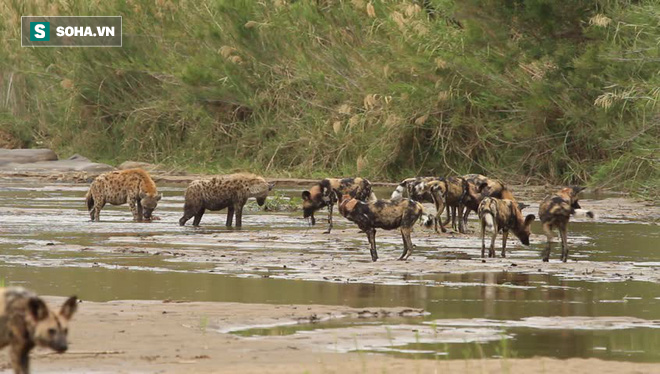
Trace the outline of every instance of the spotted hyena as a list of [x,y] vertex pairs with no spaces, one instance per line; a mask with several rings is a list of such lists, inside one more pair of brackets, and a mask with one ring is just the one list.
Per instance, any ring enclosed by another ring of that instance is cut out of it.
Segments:
[[349,220],[357,224],[360,229],[366,233],[370,246],[372,261],[377,261],[378,258],[375,241],[376,229],[392,230],[396,229],[400,229],[402,237],[404,248],[399,260],[405,260],[411,255],[413,247],[411,237],[411,233],[414,225],[421,217],[425,226],[429,226],[433,223],[433,218],[425,214],[421,203],[407,198],[388,200],[378,200],[366,202],[361,201],[348,195],[342,195],[339,206],[339,210],[342,215]]
[[10,288],[0,288],[0,349],[10,345],[10,361],[15,373],[22,374],[29,374],[29,353],[36,346],[51,348],[60,354],[68,349],[67,337],[69,321],[77,309],[77,298],[73,296],[66,300],[58,312],[50,310],[43,300],[33,293],[22,288],[12,287]]
[[562,249],[561,260],[566,263],[568,257],[567,230],[568,223],[571,216],[585,216],[589,218],[594,218],[594,213],[581,208],[578,202],[578,195],[585,187],[574,186],[565,188],[550,196],[546,197],[539,207],[539,217],[542,223],[544,231],[547,237],[547,246],[543,254],[543,262],[549,261],[549,257],[552,245],[553,228],[557,227],[560,233]]
[[303,218],[311,218],[311,225],[315,225],[315,220],[314,213],[319,210],[327,206],[329,213],[328,217],[329,225],[328,229],[325,233],[330,233],[333,226],[332,217],[333,207],[337,202],[339,197],[345,194],[362,201],[371,200],[375,200],[376,198],[372,191],[372,185],[367,179],[356,177],[358,178],[346,178],[342,179],[330,178],[323,179],[307,191],[302,192],[303,206]]
[[218,176],[212,178],[192,181],[185,192],[184,214],[178,222],[182,227],[190,218],[194,217],[193,225],[198,226],[206,210],[215,211],[227,208],[226,226],[231,228],[234,215],[236,215],[236,227],[242,227],[242,210],[248,199],[252,197],[256,198],[258,205],[263,206],[269,192],[275,184],[269,183],[262,177],[249,173],[239,173],[235,174]]
[[151,215],[162,197],[162,194],[158,194],[155,183],[147,172],[141,169],[127,169],[129,170],[116,171],[105,173],[98,176],[92,183],[86,197],[87,206],[90,213],[90,217],[92,221],[99,221],[100,213],[101,209],[108,203],[114,205],[120,205],[128,203],[132,212],[134,221],[157,219]]
[[513,232],[516,237],[518,237],[522,244],[529,245],[530,227],[535,218],[532,214],[523,217],[522,210],[526,205],[518,203],[512,200],[486,197],[481,202],[477,210],[481,225],[481,230],[482,248],[481,257],[485,257],[485,233],[486,229],[491,230],[491,241],[489,251],[489,257],[495,257],[494,245],[498,232],[502,232],[503,236],[502,241],[502,249],[501,253],[502,257],[506,257],[505,249],[509,231]]

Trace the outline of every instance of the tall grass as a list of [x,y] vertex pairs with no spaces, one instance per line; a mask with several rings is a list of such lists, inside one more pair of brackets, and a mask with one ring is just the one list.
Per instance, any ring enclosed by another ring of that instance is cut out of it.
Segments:
[[[442,175],[479,172],[519,181],[590,184],[624,188],[657,196],[660,177],[658,161],[660,74],[657,70],[660,8],[656,1],[561,0],[373,1],[125,0],[96,1],[76,0],[50,2],[10,0],[0,5],[0,44],[0,130],[28,146],[50,146],[62,153],[82,153],[103,161],[144,160],[209,172],[249,169],[271,175],[294,176],[354,175],[392,179],[418,174]],[[123,15],[124,48],[20,48],[20,15]]]

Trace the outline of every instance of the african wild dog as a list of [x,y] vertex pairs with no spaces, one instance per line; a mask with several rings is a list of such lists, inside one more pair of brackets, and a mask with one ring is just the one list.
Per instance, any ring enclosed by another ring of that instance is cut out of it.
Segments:
[[[345,194],[340,199],[339,206],[339,210],[342,215],[349,220],[357,224],[360,229],[366,233],[370,246],[372,261],[376,261],[378,258],[375,239],[376,229],[379,228],[387,230],[400,229],[402,236],[404,247],[403,253],[398,260],[405,260],[411,255],[413,246],[411,239],[411,234],[413,226],[421,217],[425,216],[421,203],[408,199],[386,200],[380,200],[364,202]],[[427,216],[424,221],[425,226],[430,226],[433,219]]]
[[[478,206],[481,201],[484,197],[491,197],[516,201],[511,191],[504,183],[499,180],[490,178],[480,174],[469,174],[462,177],[468,182],[469,188],[465,203],[465,210],[462,216],[464,227],[467,227],[468,217],[471,211],[477,212]],[[475,196],[477,200],[475,202]]]
[[499,231],[503,232],[501,257],[506,257],[506,243],[509,231],[511,231],[518,237],[522,244],[529,245],[530,227],[536,216],[530,214],[523,218],[521,210],[526,206],[511,200],[486,197],[481,202],[478,208],[478,213],[481,225],[482,252],[480,257],[485,258],[485,234],[486,228],[492,232],[491,241],[489,252],[489,257],[495,257],[495,252],[494,248],[495,240]]
[[333,227],[332,217],[333,207],[337,202],[339,197],[346,194],[361,201],[375,200],[376,198],[372,191],[372,185],[367,179],[359,178],[346,178],[342,179],[330,178],[323,179],[307,191],[302,191],[302,197],[303,201],[302,205],[304,218],[311,218],[311,225],[315,225],[316,221],[314,215],[315,212],[327,206],[329,213],[328,217],[329,225],[328,229],[325,233],[330,233]]
[[77,309],[77,298],[73,296],[66,300],[58,312],[51,311],[42,299],[35,294],[22,288],[16,287],[0,288],[0,349],[10,345],[10,359],[14,372],[18,374],[29,374],[29,353],[35,346],[48,347],[59,353],[65,352],[68,347],[67,338],[69,321]]
[[120,205],[128,202],[133,215],[134,220],[140,222],[144,219],[148,220],[157,219],[152,214],[163,194],[158,194],[156,186],[148,173],[141,169],[128,169],[126,170],[109,172],[100,175],[94,179],[86,196],[86,202],[90,215],[92,221],[100,221],[100,210],[108,203],[114,205]]
[[236,215],[236,227],[242,227],[242,214],[243,208],[249,198],[255,197],[259,206],[263,206],[270,190],[273,188],[274,184],[269,183],[262,177],[249,173],[239,173],[235,174],[217,176],[207,179],[196,180],[190,183],[185,192],[184,213],[178,222],[182,227],[190,218],[194,217],[193,226],[198,226],[206,210],[215,211],[227,208],[226,226],[231,228],[234,215]]
[[[423,182],[416,186],[417,193],[429,192],[433,199],[437,211],[436,222],[436,231],[439,222],[442,232],[446,232],[445,226],[451,221],[453,230],[457,229],[456,215],[457,217],[457,210],[460,218],[462,216],[463,202],[468,191],[467,181],[460,177],[451,177],[438,179],[428,182]],[[446,209],[447,219],[443,224],[441,218],[442,209]],[[459,232],[464,233],[462,220],[458,219],[458,228]]]
[[558,227],[561,238],[562,248],[561,261],[566,262],[568,257],[567,232],[567,226],[571,215],[576,216],[585,216],[590,218],[594,218],[594,212],[582,209],[578,203],[578,199],[577,195],[585,188],[583,187],[574,186],[561,189],[556,194],[546,197],[539,207],[539,216],[542,223],[544,231],[547,237],[547,247],[543,255],[543,261],[548,263],[552,244],[552,239],[553,235],[552,230],[554,227]]
[[391,195],[391,199],[394,200],[400,199],[404,197],[404,192],[407,192],[409,198],[419,202],[424,202],[433,203],[433,199],[429,192],[423,192],[419,195],[418,191],[422,191],[416,187],[420,185],[420,184],[442,179],[437,177],[415,177],[411,178],[408,178],[402,181],[393,192]]

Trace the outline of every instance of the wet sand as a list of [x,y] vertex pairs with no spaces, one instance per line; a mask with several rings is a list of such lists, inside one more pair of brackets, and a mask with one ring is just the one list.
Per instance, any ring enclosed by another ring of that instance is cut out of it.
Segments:
[[[243,326],[298,323],[319,317],[348,318],[365,309],[308,305],[270,305],[230,303],[185,303],[149,301],[118,301],[104,303],[82,302],[71,327],[69,352],[59,355],[43,350],[34,350],[32,363],[34,372],[113,373],[398,373],[406,372],[423,373],[445,372],[460,373],[552,373],[563,371],[578,373],[652,373],[660,371],[660,364],[649,364],[606,361],[595,359],[574,359],[562,360],[546,358],[518,359],[509,358],[493,359],[470,358],[463,360],[451,360],[405,359],[366,353],[336,353],[332,351],[337,344],[337,334],[331,333],[312,338],[302,335],[279,336],[272,339],[246,338],[223,332]],[[356,343],[383,339],[372,333],[367,332],[353,337]],[[48,302],[54,305],[61,303],[64,298],[49,298]],[[403,309],[392,308],[386,310],[396,316]],[[394,330],[392,341],[402,334]],[[376,314],[383,309],[368,309]]]

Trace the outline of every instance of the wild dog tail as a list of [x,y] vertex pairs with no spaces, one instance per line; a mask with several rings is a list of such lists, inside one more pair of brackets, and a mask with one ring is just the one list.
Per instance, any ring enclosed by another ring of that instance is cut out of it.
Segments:
[[374,192],[371,192],[368,199],[368,202],[374,202],[378,200],[377,197]]
[[391,200],[397,200],[402,198],[403,197],[403,193],[406,189],[407,185],[407,182],[401,182],[396,188],[393,192],[391,196]]
[[90,211],[91,211],[94,206],[94,200],[92,195],[91,192],[88,192],[86,196],[86,204],[89,212]]
[[574,209],[572,213],[572,215],[576,218],[588,218],[595,219],[595,213],[592,211],[584,209]]

